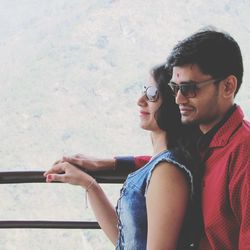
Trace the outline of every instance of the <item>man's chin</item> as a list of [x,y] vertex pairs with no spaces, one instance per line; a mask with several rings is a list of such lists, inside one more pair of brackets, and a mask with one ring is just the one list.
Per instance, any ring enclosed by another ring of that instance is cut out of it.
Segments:
[[188,117],[182,116],[181,119],[182,123],[187,125],[191,124],[195,124],[197,122],[194,120],[190,118],[192,117]]

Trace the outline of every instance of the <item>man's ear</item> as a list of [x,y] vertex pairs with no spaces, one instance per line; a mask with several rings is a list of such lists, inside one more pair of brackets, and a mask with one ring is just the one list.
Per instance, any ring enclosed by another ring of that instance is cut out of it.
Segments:
[[222,91],[224,98],[230,98],[235,96],[235,94],[237,87],[237,78],[233,75],[229,75],[228,77],[223,80],[221,85],[222,89]]

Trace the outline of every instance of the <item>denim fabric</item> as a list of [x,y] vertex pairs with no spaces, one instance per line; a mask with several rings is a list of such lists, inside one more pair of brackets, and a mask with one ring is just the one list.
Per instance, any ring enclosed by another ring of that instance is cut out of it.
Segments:
[[117,244],[116,249],[119,250],[123,249],[126,250],[142,250],[146,249],[147,241],[147,222],[146,199],[146,195],[148,184],[149,184],[153,169],[157,166],[158,163],[165,161],[172,163],[176,166],[184,170],[187,175],[191,185],[191,194],[193,184],[191,172],[184,166],[180,164],[170,151],[164,151],[150,160],[145,166],[129,175],[126,180],[122,188],[120,193],[120,197],[118,201],[116,209],[118,216],[119,220],[118,227],[119,231],[119,235]]

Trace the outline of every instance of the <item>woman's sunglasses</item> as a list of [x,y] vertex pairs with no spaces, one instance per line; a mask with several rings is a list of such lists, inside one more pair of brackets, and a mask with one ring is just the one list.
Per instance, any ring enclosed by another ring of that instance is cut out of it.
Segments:
[[143,89],[142,94],[145,95],[146,99],[151,102],[155,102],[157,101],[159,96],[159,92],[157,88],[154,86],[143,86]]

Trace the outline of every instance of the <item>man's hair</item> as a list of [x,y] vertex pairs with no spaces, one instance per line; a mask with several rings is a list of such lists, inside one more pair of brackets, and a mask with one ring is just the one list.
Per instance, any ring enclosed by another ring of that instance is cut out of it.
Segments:
[[241,52],[238,44],[228,33],[216,31],[214,28],[210,27],[200,31],[196,33],[179,42],[173,49],[170,55],[167,60],[167,63],[171,68],[175,66],[182,66],[186,64],[196,64],[200,69],[202,73],[211,75],[215,78],[223,79],[230,75],[234,75],[237,79],[237,88],[235,94],[237,93],[240,87],[242,82],[243,72],[243,65]]

